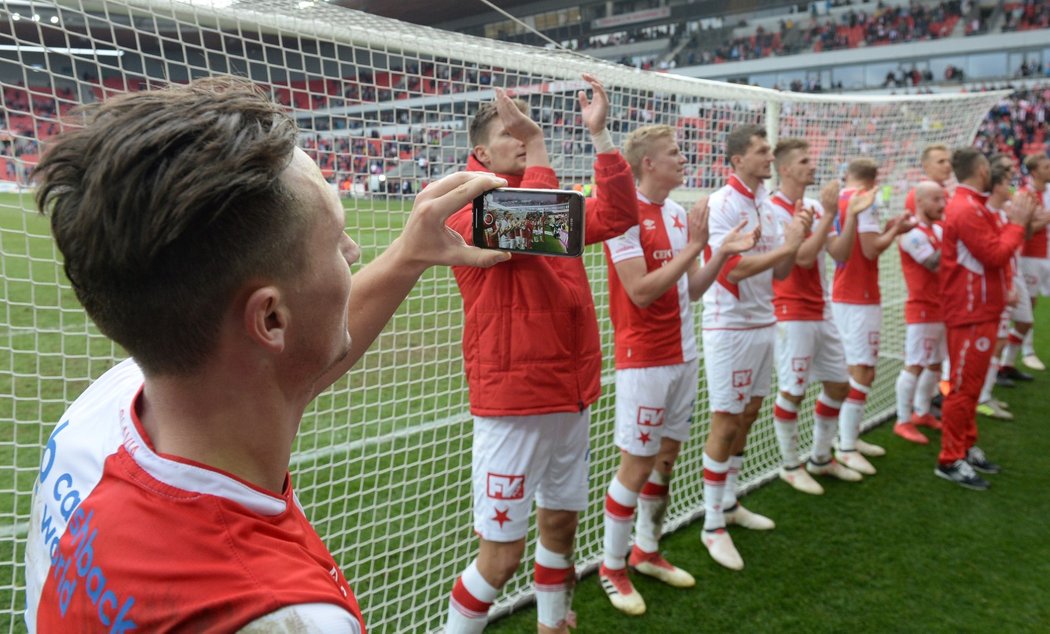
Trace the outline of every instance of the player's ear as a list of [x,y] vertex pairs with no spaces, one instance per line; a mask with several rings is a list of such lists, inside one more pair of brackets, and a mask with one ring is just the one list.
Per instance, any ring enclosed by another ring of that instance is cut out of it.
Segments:
[[473,147],[473,153],[476,159],[487,168],[489,167],[491,157],[489,152],[487,146],[479,144]]
[[280,290],[274,286],[263,286],[252,291],[245,302],[242,317],[244,332],[250,340],[274,353],[279,353],[284,350],[290,314]]

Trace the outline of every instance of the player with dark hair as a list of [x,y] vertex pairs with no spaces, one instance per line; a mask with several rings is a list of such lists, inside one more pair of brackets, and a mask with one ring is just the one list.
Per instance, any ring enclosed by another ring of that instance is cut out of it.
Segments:
[[[839,411],[849,389],[844,348],[838,331],[831,319],[829,289],[826,281],[825,248],[834,249],[839,240],[835,226],[839,189],[838,180],[829,181],[820,192],[821,201],[804,197],[806,188],[814,183],[817,167],[807,142],[797,138],[780,139],[773,153],[780,189],[764,202],[779,224],[789,223],[796,213],[806,208],[813,214],[815,225],[798,250],[794,265],[785,279],[773,281],[775,315],[777,320],[775,349],[779,389],[774,406],[774,427],[781,451],[782,464],[780,478],[799,491],[811,494],[823,494],[823,488],[809,473],[829,475],[845,481],[860,481],[862,475],[839,464],[832,455],[832,447],[839,423]],[[822,381],[822,388],[815,405],[812,457],[804,469],[799,454],[798,410],[811,380]],[[871,204],[875,194],[873,189],[851,199],[850,212],[853,217]]]
[[945,214],[940,277],[951,373],[950,388],[942,409],[942,440],[936,475],[970,489],[985,490],[990,484],[974,472],[998,473],[1001,467],[989,460],[977,445],[976,404],[990,364],[1000,318],[1006,304],[1008,289],[1007,273],[1010,260],[1021,243],[1035,208],[1033,198],[1019,191],[1006,208],[1008,222],[1004,226],[998,215],[986,206],[988,188],[991,182],[989,161],[976,148],[963,148],[953,152],[952,165],[959,184]]
[[[483,630],[490,606],[522,561],[532,502],[536,499],[539,537],[535,555],[535,582],[539,632],[564,631],[573,618],[570,609],[575,573],[572,558],[578,515],[587,505],[589,407],[600,395],[601,350],[594,303],[583,262],[578,258],[515,255],[511,260],[484,271],[462,267],[453,268],[464,305],[463,347],[471,410],[474,418],[473,471],[474,528],[479,538],[479,553],[455,582],[450,599],[447,631],[454,634]],[[526,107],[498,89],[496,101],[482,105],[470,125],[471,154],[467,170],[495,172],[515,187],[558,189],[558,180],[550,165],[542,129],[525,113]],[[637,222],[637,201],[632,173],[606,130],[608,100],[601,82],[584,74],[593,91],[593,101],[581,90],[578,95],[583,123],[591,134],[597,154],[595,168],[598,196],[586,202],[584,241],[590,245],[621,234]],[[448,226],[470,241],[472,232],[472,211],[469,205],[449,219]]]
[[[689,213],[667,196],[684,181],[686,160],[669,125],[649,125],[630,132],[623,150],[637,180],[639,223],[604,244],[609,269],[610,313],[614,329],[616,353],[616,398],[615,445],[621,449],[620,465],[609,485],[605,499],[604,556],[598,578],[615,608],[633,616],[645,612],[645,602],[628,578],[626,566],[676,587],[691,587],[696,582],[690,574],[668,562],[659,552],[662,524],[667,507],[673,468],[682,443],[688,439],[697,389],[698,359],[692,304],[711,285],[728,257],[752,247],[757,237],[753,231],[743,235],[731,230],[718,250],[702,268],[697,260],[707,243],[707,199],[699,199]],[[636,515],[635,544],[626,558],[634,516]]]
[[118,96],[92,108],[85,126],[58,137],[37,166],[37,205],[47,214],[75,293],[98,328],[132,355],[104,374],[71,405],[47,443],[34,495],[26,559],[27,624],[30,631],[171,631],[364,632],[363,618],[348,583],[300,508],[288,470],[292,446],[307,404],[359,360],[423,272],[434,263],[491,265],[506,259],[506,254],[469,248],[442,226],[449,215],[480,192],[505,182],[490,175],[456,174],[433,184],[418,196],[403,232],[382,255],[354,275],[352,297],[350,267],[359,257],[359,247],[346,235],[344,210],[316,164],[295,145],[297,130],[292,119],[245,80],[228,78]]
[[841,463],[865,475],[874,475],[877,471],[865,457],[884,455],[884,449],[858,438],[868,394],[874,381],[881,335],[882,312],[878,265],[878,257],[892,245],[896,236],[911,229],[915,222],[913,216],[905,215],[891,219],[884,228],[880,225],[878,208],[873,204],[858,214],[852,222],[847,211],[851,198],[860,192],[874,188],[878,179],[878,165],[871,158],[861,157],[851,161],[847,167],[846,186],[840,194],[839,205],[841,233],[850,249],[831,253],[838,264],[835,272],[832,291],[832,311],[835,322],[842,335],[850,377],[850,389],[839,416],[839,447],[834,456]]
[[745,565],[725,527],[731,523],[755,530],[771,530],[775,525],[771,519],[748,510],[738,502],[735,487],[743,461],[748,432],[770,390],[774,347],[773,278],[783,279],[790,271],[813,217],[807,209],[800,210],[784,228],[777,223],[771,210],[762,204],[769,195],[762,182],[771,176],[772,152],[763,127],[745,124],[727,134],[725,154],[733,170],[728,183],[709,198],[709,241],[704,253],[706,262],[734,228],[746,220],[744,231],[759,229],[759,239],[751,250],[731,257],[722,268],[716,281],[703,295],[703,346],[712,421],[703,456],[705,514],[702,540],[715,562],[739,571]]

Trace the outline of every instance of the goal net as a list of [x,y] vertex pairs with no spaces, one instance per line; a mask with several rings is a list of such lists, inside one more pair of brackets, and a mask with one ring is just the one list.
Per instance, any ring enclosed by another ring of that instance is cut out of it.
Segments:
[[[419,188],[466,165],[466,121],[500,86],[526,99],[545,132],[554,167],[564,188],[590,189],[594,156],[575,101],[582,71],[595,74],[607,85],[611,99],[610,127],[617,143],[639,124],[665,123],[675,127],[689,160],[688,184],[673,195],[684,200],[723,185],[729,171],[721,151],[726,131],[743,122],[765,125],[773,138],[804,137],[819,157],[820,181],[840,176],[849,158],[866,154],[880,162],[887,214],[899,214],[907,187],[918,178],[918,156],[927,143],[967,144],[998,93],[936,97],[853,97],[794,94],[640,71],[568,52],[506,44],[387,20],[313,1],[105,1],[0,2],[0,82],[4,104],[0,125],[0,527],[0,629],[21,630],[24,546],[41,449],[63,411],[90,382],[125,356],[87,320],[65,280],[47,225],[33,207],[31,170],[51,137],[79,121],[73,107],[112,95],[225,72],[250,77],[293,113],[301,128],[300,144],[313,156],[346,205],[348,227],[367,261],[396,237]],[[452,582],[475,554],[470,497],[471,429],[461,351],[461,302],[449,270],[429,271],[358,366],[310,405],[290,465],[302,505],[353,585],[372,631],[435,631],[443,623]],[[599,246],[590,246],[584,255],[599,313],[605,355],[604,394],[592,411],[589,509],[581,519],[576,556],[580,572],[594,566],[600,558],[602,499],[619,457],[612,441],[612,353],[605,262]],[[890,249],[881,260],[885,318],[878,378],[868,403],[867,422],[872,425],[893,410],[893,383],[903,355],[903,288],[896,249]],[[674,531],[702,513],[701,445],[709,424],[705,383],[700,380],[693,434],[679,461],[666,527]],[[779,461],[769,405],[754,428],[741,479],[744,488],[772,479]],[[506,587],[495,612],[509,610],[531,596],[531,578],[522,570]],[[801,430],[811,429],[812,392],[803,410]],[[545,333],[514,333],[522,342]]]

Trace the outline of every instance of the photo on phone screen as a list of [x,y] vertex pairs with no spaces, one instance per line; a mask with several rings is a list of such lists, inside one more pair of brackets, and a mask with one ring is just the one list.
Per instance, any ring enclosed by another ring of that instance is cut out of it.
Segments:
[[546,190],[511,188],[489,190],[474,200],[473,227],[474,244],[479,247],[535,255],[580,256],[583,248],[584,199],[581,193],[568,190]]

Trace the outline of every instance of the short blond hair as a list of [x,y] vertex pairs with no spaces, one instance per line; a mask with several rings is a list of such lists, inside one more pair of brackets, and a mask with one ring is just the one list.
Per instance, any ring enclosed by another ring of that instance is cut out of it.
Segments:
[[623,153],[636,179],[640,179],[643,160],[651,149],[655,141],[666,138],[675,139],[675,130],[671,126],[662,124],[653,124],[639,127],[631,132],[625,141]]
[[938,151],[942,151],[950,155],[951,155],[951,150],[944,144],[937,143],[929,145],[924,149],[921,155],[921,163],[925,164],[933,152]]

